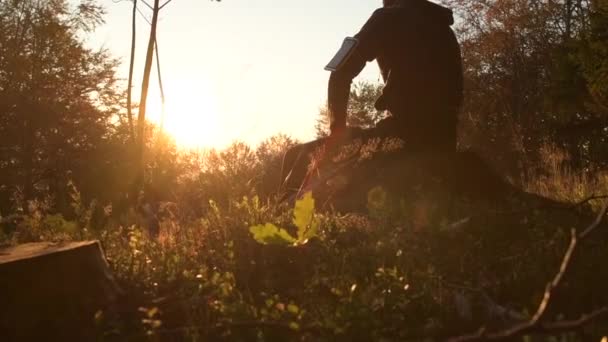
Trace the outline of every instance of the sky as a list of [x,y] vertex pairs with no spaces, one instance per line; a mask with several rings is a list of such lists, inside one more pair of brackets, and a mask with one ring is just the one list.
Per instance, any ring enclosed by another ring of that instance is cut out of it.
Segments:
[[[356,34],[376,7],[381,7],[381,0],[224,0],[218,3],[207,0],[173,0],[161,12],[158,28],[158,40],[161,70],[167,101],[166,130],[174,136],[179,144],[189,147],[224,147],[236,140],[254,145],[275,134],[284,133],[303,141],[314,139],[314,127],[320,109],[325,103],[329,73],[323,69],[340,46],[343,38]],[[86,42],[93,48],[104,47],[123,62],[118,71],[126,85],[130,48],[130,21],[132,4],[130,0],[98,0],[106,10],[105,24],[99,27]],[[142,16],[138,14],[136,60],[134,76],[134,97],[139,98],[149,27]],[[160,117],[160,100],[156,73],[153,71],[148,106],[151,120],[158,121]],[[377,82],[380,76],[374,63],[370,63],[359,78]],[[151,18],[151,11],[139,0],[138,4],[144,15]]]

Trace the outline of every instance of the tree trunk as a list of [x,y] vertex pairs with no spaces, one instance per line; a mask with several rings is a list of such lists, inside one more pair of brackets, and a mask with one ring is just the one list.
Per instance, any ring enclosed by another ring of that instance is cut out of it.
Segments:
[[153,58],[156,33],[159,10],[159,0],[154,0],[153,10],[153,14],[151,22],[151,28],[147,51],[143,77],[140,101],[138,117],[138,147],[137,159],[139,166],[137,181],[139,182],[138,187],[140,190],[144,183],[145,161],[145,142],[146,114],[148,91]]
[[137,4],[137,0],[133,0],[132,23],[132,31],[130,63],[129,69],[127,97],[127,113],[128,119],[129,129],[131,140],[134,144],[136,142],[134,126],[133,127],[132,106],[132,90],[134,62],[135,57],[136,41],[136,22]]
[[90,341],[95,338],[95,316],[98,311],[109,309],[116,303],[121,292],[111,275],[99,242],[94,241],[70,243],[31,243],[0,249],[0,307],[0,335],[3,341]]

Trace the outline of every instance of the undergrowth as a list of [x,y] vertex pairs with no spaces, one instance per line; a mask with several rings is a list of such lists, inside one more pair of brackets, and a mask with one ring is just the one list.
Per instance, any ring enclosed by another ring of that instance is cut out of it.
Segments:
[[[43,204],[32,203],[28,215],[15,215],[12,228],[3,232],[2,243],[96,239],[101,241],[114,274],[125,295],[116,306],[93,316],[100,328],[100,340],[273,341],[440,341],[452,336],[473,332],[483,325],[488,329],[500,329],[529,318],[541,299],[546,283],[555,275],[568,244],[572,228],[583,229],[594,218],[589,208],[529,208],[526,203],[513,202],[509,212],[499,212],[482,203],[446,199],[446,193],[419,201],[392,197],[386,189],[376,188],[369,193],[367,212],[347,214],[317,211],[312,195],[306,195],[292,207],[269,199],[261,200],[257,196],[231,199],[227,206],[211,202],[200,216],[172,214],[161,218],[159,236],[151,237],[144,222],[134,210],[115,217],[109,208],[105,208],[106,221],[100,229],[93,226],[92,205],[85,205],[77,195],[73,197],[78,216],[71,220],[46,212]],[[574,319],[608,301],[605,285],[608,280],[608,270],[605,266],[607,246],[605,232],[593,243],[586,245],[565,284],[561,295],[555,299],[549,317],[554,320]],[[540,179],[528,187],[544,194],[551,191],[555,198],[575,201],[601,189],[563,171],[552,178]],[[575,331],[550,337],[528,336],[525,341],[598,341],[607,333],[605,320]],[[451,202],[442,208],[431,205],[442,202]]]

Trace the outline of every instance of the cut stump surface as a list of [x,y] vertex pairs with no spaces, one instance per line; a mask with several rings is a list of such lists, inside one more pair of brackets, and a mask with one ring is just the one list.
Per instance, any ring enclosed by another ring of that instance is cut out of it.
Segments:
[[99,241],[85,241],[80,242],[52,243],[48,242],[23,244],[0,249],[0,335],[4,341],[55,340],[87,340],[93,336],[95,329],[95,313],[113,305],[120,294],[120,290],[113,279]]

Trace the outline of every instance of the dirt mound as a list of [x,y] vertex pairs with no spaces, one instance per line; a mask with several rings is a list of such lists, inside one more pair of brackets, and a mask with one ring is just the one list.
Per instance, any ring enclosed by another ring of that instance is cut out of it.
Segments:
[[563,208],[569,205],[522,191],[505,180],[474,152],[466,151],[451,153],[412,152],[403,148],[403,143],[396,139],[379,139],[356,140],[330,150],[324,144],[309,144],[299,150],[295,148],[286,155],[287,166],[292,165],[289,183],[302,185],[298,187],[291,186],[292,193],[289,198],[294,199],[311,190],[319,208],[332,209],[341,212],[366,212],[369,208],[370,194],[383,192],[393,200],[411,202],[426,201],[441,202],[449,206],[456,202],[469,202],[481,207],[504,208],[513,208],[514,203],[524,203],[529,207],[541,206]]

